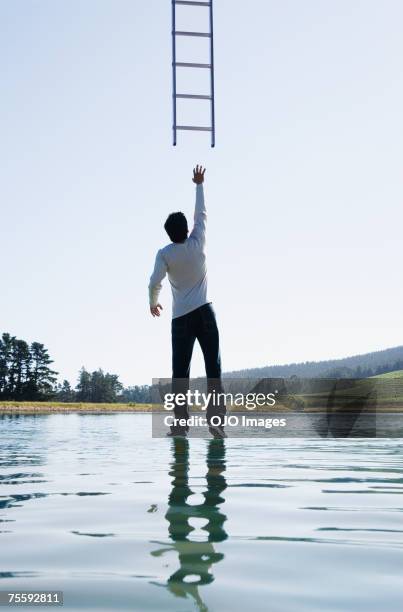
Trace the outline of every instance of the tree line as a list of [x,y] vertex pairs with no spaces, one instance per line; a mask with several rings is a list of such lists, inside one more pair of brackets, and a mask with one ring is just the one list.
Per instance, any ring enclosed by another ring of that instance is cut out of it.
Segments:
[[58,372],[52,369],[53,361],[44,345],[37,342],[28,343],[8,333],[4,333],[0,339],[0,401],[46,401],[79,402],[114,403],[118,402],[131,403],[150,403],[150,389],[147,385],[126,387],[119,381],[118,375],[105,372],[101,369],[89,373],[83,366],[80,371],[75,389],[66,379],[61,383],[57,382]]
[[53,398],[63,402],[83,402],[106,403],[151,403],[151,391],[149,385],[124,387],[116,374],[104,373],[102,369],[99,369],[90,373],[84,367],[80,370],[77,384],[74,390],[70,385],[69,381],[65,380],[57,385]]

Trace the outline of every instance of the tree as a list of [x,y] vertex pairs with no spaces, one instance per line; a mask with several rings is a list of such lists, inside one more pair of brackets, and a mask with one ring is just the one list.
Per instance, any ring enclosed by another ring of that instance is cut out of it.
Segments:
[[123,389],[122,393],[120,397],[121,401],[125,402],[146,403],[151,403],[151,389],[148,385],[144,385],[140,386],[136,385],[137,386],[131,386]]
[[44,400],[53,396],[57,373],[49,367],[54,362],[50,359],[47,349],[40,343],[34,342],[30,345],[25,341],[17,338],[7,333],[3,333],[0,343],[0,399],[25,400]]
[[43,344],[37,342],[33,342],[30,347],[31,357],[31,369],[29,377],[30,393],[30,399],[35,399],[31,396],[34,395],[40,400],[45,399],[54,393],[54,388],[57,378],[56,379],[57,372],[53,370],[49,367],[53,362]]
[[62,384],[58,386],[57,395],[58,400],[62,402],[74,402],[75,398],[75,393],[70,384],[68,380],[64,380]]
[[83,366],[79,373],[79,379],[76,387],[77,395],[77,400],[82,402],[86,402],[91,401],[91,376]]
[[10,376],[9,367],[11,358],[13,341],[16,338],[12,338],[9,333],[3,333],[2,337],[0,341],[0,395],[7,399],[10,392]]
[[120,398],[119,395],[123,388],[122,383],[118,379],[118,375],[111,374],[107,373],[105,376],[107,396],[111,399],[107,401],[117,402]]
[[16,399],[24,399],[28,394],[28,387],[30,374],[31,356],[29,345],[23,340],[13,338],[12,352],[9,367],[10,377],[13,387],[11,392]]
[[119,394],[123,387],[119,380],[117,375],[108,373],[104,373],[102,369],[98,369],[90,374],[84,367],[80,370],[78,383],[76,388],[78,400],[84,402],[110,403],[117,402],[119,398]]

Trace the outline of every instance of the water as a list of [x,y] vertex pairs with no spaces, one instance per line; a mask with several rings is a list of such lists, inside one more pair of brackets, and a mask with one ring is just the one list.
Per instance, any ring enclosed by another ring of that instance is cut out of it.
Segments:
[[0,416],[0,590],[64,590],[64,610],[215,611],[245,610],[278,612],[370,611],[401,612],[403,599],[403,514],[402,439],[387,440],[231,439],[223,441],[151,439],[151,415],[141,414]]

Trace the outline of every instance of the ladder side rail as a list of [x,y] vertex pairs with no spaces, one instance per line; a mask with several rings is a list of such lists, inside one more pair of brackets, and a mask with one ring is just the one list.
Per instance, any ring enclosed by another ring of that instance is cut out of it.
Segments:
[[172,86],[173,120],[173,146],[176,146],[177,140],[177,108],[176,85],[176,37],[175,33],[176,27],[176,5],[175,0],[172,0],[172,80]]
[[213,0],[210,0],[209,12],[210,22],[210,63],[211,67],[210,78],[211,100],[211,147],[215,147],[215,99],[214,76],[214,54],[213,31]]

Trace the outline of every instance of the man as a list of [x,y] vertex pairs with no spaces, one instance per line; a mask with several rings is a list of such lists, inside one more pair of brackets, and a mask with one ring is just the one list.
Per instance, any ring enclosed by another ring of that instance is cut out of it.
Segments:
[[[203,186],[205,170],[199,165],[193,171],[193,181],[196,185],[196,200],[193,229],[189,236],[187,220],[182,212],[171,213],[163,226],[172,242],[158,251],[153,272],[150,279],[149,288],[150,311],[153,317],[159,317],[162,307],[158,300],[163,278],[168,274],[173,296],[172,325],[172,393],[186,393],[189,387],[190,367],[194,343],[196,338],[201,346],[205,363],[208,393],[217,394],[222,392],[221,377],[221,365],[219,345],[219,335],[214,310],[207,296],[207,277],[205,247],[206,215]],[[214,437],[221,438],[225,437],[223,420],[226,410],[222,402],[214,401],[213,394],[207,408],[207,418],[210,432]],[[188,405],[180,405],[179,400],[174,409],[175,419],[189,419]],[[171,436],[186,436],[189,427],[177,424],[171,427]]]

